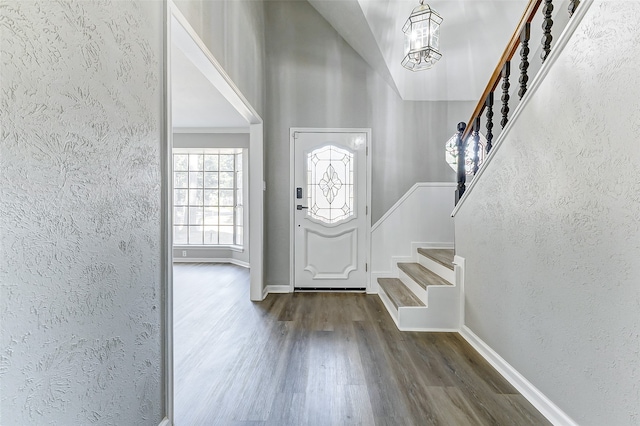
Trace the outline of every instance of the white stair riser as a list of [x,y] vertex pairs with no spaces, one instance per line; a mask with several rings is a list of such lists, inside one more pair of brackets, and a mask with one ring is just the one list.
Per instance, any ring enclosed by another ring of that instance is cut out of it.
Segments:
[[453,284],[455,283],[455,271],[451,270],[437,262],[423,255],[418,254],[418,263],[449,282]]
[[399,278],[410,291],[412,291],[428,308],[428,298],[427,291],[424,289],[403,271],[399,269]]

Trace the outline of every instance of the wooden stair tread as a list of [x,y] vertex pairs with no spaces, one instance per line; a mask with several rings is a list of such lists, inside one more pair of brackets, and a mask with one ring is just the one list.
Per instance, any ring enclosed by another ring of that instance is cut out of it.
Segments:
[[454,270],[454,264],[453,266],[454,256],[454,249],[434,249],[418,248],[418,253],[423,256],[427,257],[451,270]]
[[423,302],[405,286],[403,282],[396,278],[378,278],[378,283],[387,295],[392,303],[397,308],[411,306],[425,306]]
[[418,263],[398,263],[398,268],[408,275],[412,279],[425,290],[428,285],[452,285],[451,283]]

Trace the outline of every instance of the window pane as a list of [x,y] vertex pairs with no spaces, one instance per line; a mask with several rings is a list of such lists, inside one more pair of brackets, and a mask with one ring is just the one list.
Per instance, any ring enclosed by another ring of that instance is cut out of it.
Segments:
[[204,190],[204,205],[209,206],[217,206],[218,204],[218,190]]
[[204,210],[204,225],[218,225],[218,208],[216,207],[205,207]]
[[188,188],[188,173],[186,172],[178,172],[174,173],[174,188]]
[[174,207],[174,211],[173,220],[174,225],[187,225],[188,223],[188,216],[187,218],[188,208],[186,207]]
[[202,188],[203,186],[203,173],[201,172],[190,172],[189,175],[189,184],[190,188]]
[[218,173],[216,172],[205,172],[204,177],[204,186],[207,188],[218,188]]
[[231,189],[234,187],[234,173],[232,172],[220,172],[219,180],[219,184],[220,188]]
[[176,245],[183,244],[188,244],[187,227],[185,226],[174,226],[174,236],[173,243]]
[[204,169],[207,171],[218,171],[218,155],[208,154],[204,156]]
[[234,169],[234,155],[220,155],[220,171],[233,171]]
[[203,205],[203,190],[201,189],[190,189],[189,192],[189,205],[194,206],[199,206]]
[[188,190],[184,189],[177,189],[175,190],[174,191],[174,199],[173,201],[174,205],[178,206],[183,205],[187,205],[188,201]]
[[216,226],[204,226],[204,244],[218,244],[218,227]]
[[201,207],[189,207],[189,225],[202,225],[203,223],[203,208]]
[[202,171],[203,169],[203,154],[189,154],[189,170],[192,171]]
[[203,227],[201,226],[189,226],[189,244],[203,244]]
[[222,190],[220,191],[219,192],[219,205],[222,206],[232,206],[234,205],[233,196],[234,191],[232,190]]
[[219,229],[219,244],[232,244],[234,243],[233,236],[233,227],[231,226],[220,226]]
[[219,210],[219,221],[220,225],[233,225],[233,207],[220,207]]
[[188,156],[187,154],[183,154],[179,155],[178,154],[174,155],[174,171],[188,171]]

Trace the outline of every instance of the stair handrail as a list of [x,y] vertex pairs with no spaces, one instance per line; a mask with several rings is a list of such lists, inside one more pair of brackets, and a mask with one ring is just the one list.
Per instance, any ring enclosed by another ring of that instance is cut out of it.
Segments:
[[[478,148],[481,116],[487,107],[487,117],[486,154],[488,155],[492,147],[492,139],[494,93],[501,79],[503,80],[502,91],[502,118],[500,122],[503,129],[508,121],[509,106],[508,102],[510,97],[509,90],[510,86],[509,79],[511,70],[510,63],[517,50],[521,46],[520,87],[518,94],[521,99],[527,90],[527,83],[529,79],[527,72],[529,65],[528,58],[529,50],[530,26],[540,6],[544,2],[543,12],[544,16],[543,23],[542,53],[541,58],[543,63],[551,51],[551,29],[553,25],[552,14],[554,8],[552,0],[529,0],[527,5],[494,70],[468,122],[460,122],[457,126],[457,167],[458,186],[456,190],[455,203],[457,204],[466,190],[466,152],[468,136],[472,135],[474,145],[473,174],[477,174],[479,161]],[[568,9],[569,17],[573,15],[581,0],[570,0]]]

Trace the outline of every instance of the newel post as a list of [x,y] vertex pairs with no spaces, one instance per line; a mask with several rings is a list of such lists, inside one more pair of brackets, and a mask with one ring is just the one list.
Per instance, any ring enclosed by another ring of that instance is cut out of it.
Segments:
[[463,138],[463,134],[466,128],[466,123],[460,122],[457,126],[457,173],[458,183],[455,195],[455,204],[457,204],[460,199],[463,195],[465,191],[466,187],[466,173],[465,164],[466,144]]

